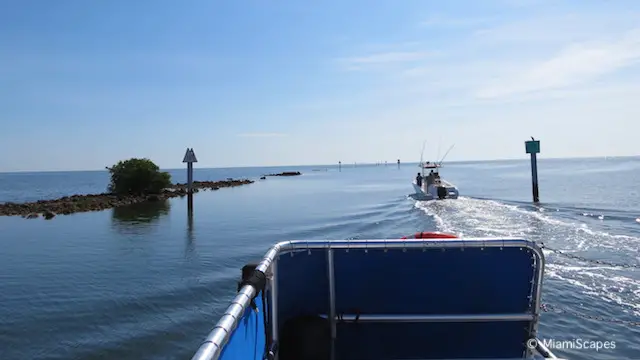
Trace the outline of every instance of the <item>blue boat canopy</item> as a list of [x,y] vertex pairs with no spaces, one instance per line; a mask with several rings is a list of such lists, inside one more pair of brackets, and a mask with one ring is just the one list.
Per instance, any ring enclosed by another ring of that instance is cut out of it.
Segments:
[[533,242],[522,239],[468,239],[390,239],[384,240],[290,241],[274,245],[259,263],[245,267],[238,294],[193,358],[194,360],[215,359],[232,360],[325,360],[506,359],[556,358],[537,338],[544,260],[543,251]]

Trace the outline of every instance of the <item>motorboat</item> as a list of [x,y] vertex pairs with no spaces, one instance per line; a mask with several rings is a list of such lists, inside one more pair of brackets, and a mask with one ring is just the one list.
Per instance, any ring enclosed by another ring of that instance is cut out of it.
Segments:
[[[441,178],[439,170],[443,164],[437,163],[425,162],[427,163],[420,163],[421,172],[416,177],[412,183],[415,193],[415,195],[418,200],[451,199],[457,199],[459,195],[459,191],[455,185]],[[429,170],[429,173],[425,174],[425,170]]]

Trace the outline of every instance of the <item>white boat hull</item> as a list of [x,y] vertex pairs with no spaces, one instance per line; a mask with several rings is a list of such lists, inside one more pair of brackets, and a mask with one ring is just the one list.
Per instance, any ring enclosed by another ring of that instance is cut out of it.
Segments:
[[438,192],[438,188],[442,187],[446,189],[446,194],[443,199],[457,199],[459,195],[458,189],[452,184],[441,179],[439,184],[433,184],[427,185],[423,181],[422,187],[418,186],[415,180],[412,183],[416,196],[420,200],[429,200],[440,199]]

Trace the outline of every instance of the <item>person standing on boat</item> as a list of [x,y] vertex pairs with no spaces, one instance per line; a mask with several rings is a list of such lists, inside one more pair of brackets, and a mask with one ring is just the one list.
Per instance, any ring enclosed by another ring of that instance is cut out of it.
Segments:
[[428,185],[435,184],[439,184],[440,179],[439,177],[439,173],[432,170],[430,174],[429,175]]
[[422,187],[422,177],[420,173],[418,173],[416,179],[416,184],[420,187]]

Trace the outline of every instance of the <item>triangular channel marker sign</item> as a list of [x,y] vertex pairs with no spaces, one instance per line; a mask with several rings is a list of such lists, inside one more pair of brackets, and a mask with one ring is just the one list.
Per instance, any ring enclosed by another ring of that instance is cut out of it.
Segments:
[[192,148],[191,149],[187,148],[186,152],[183,159],[183,163],[193,163],[197,162],[197,159],[194,152]]

